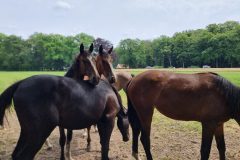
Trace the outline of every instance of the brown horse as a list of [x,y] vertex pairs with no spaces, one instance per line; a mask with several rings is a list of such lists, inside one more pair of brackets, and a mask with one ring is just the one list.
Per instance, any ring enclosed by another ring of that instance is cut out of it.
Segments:
[[128,110],[129,120],[132,127],[133,135],[132,152],[134,157],[138,160],[138,137],[141,131],[141,140],[148,160],[152,159],[150,148],[150,135],[151,125],[154,108],[166,116],[175,120],[194,121],[201,121],[202,127],[201,160],[207,160],[209,157],[213,135],[215,137],[219,154],[221,160],[225,160],[225,146],[223,126],[224,122],[225,122],[232,118],[236,120],[240,125],[240,89],[222,77],[214,73],[182,74],[178,74],[170,72],[164,72],[153,70],[142,73],[133,78],[130,82],[127,89],[128,103]]
[[[100,76],[104,77],[103,79],[107,80],[110,83],[114,83],[116,80],[111,61],[111,55],[113,48],[112,46],[108,51],[107,51],[103,49],[102,45],[100,45],[98,54],[95,58],[96,67],[98,72]],[[71,160],[72,159],[71,154],[71,146],[70,146],[72,138],[72,130],[67,129],[67,136],[66,157]],[[87,128],[87,151],[90,151],[91,149],[91,141],[90,130],[91,126]],[[121,98],[115,90],[114,91],[117,95],[120,102],[121,107],[122,105]],[[95,127],[96,129],[96,125],[94,125]]]
[[[102,79],[107,79],[104,77],[109,77],[108,81],[111,83],[111,82],[116,81],[111,85],[118,91],[120,91],[122,89],[126,92],[127,85],[134,75],[129,73],[130,72],[118,72],[114,74],[113,72],[111,55],[113,48],[111,48],[107,51],[104,50],[101,44],[99,48],[99,53],[97,57],[96,58],[96,65],[100,76],[103,75]],[[87,128],[87,132],[85,128],[84,130],[83,137],[87,137],[87,143],[88,141],[87,147],[87,151],[90,151],[91,149],[91,140],[90,131],[91,127]],[[95,124],[94,127],[95,132],[97,132],[97,128]],[[111,77],[115,78],[113,79],[115,80],[111,81]],[[68,149],[68,156],[70,152]],[[109,74],[110,72],[110,76]]]
[[96,65],[98,72],[100,76],[103,75],[101,76],[105,77],[103,78],[108,80],[110,84],[115,83],[116,79],[116,78],[113,71],[111,55],[113,48],[112,46],[108,51],[106,51],[104,50],[102,46],[103,45],[100,45],[99,50],[99,52],[96,58]]

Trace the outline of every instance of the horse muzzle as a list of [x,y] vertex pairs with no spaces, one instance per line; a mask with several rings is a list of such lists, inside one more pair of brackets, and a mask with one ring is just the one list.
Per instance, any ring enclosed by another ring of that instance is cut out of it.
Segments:
[[129,141],[129,133],[128,135],[123,137],[123,141],[125,142]]
[[115,76],[114,76],[110,77],[109,83],[110,82],[111,83],[115,83],[116,81],[116,80]]

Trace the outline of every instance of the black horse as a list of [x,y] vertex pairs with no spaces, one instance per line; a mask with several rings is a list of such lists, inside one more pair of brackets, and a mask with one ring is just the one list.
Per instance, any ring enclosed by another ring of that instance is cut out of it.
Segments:
[[[100,45],[98,54],[95,58],[96,67],[99,74],[102,78],[110,83],[114,83],[116,80],[112,65],[111,55],[113,48],[112,46],[108,51],[107,51],[103,49],[102,45]],[[126,109],[123,107],[120,95],[119,94],[115,88],[111,86],[117,97],[119,102],[120,108],[120,112],[117,113],[118,120],[117,124],[120,129],[120,132],[124,135],[126,140],[128,139],[128,128],[129,124],[126,112]],[[71,147],[72,133],[73,135],[72,129],[68,129],[67,132],[66,158],[69,160],[72,160],[71,153]],[[64,156],[64,149],[66,138],[65,132],[63,127],[59,127],[60,129],[60,136],[61,154],[63,158]],[[87,151],[90,151],[91,147],[91,143],[90,130],[91,126],[87,127],[88,131],[87,146]],[[72,77],[71,75],[67,74],[64,76]],[[99,134],[101,134],[100,131]]]
[[[117,96],[111,87],[107,82],[101,81],[99,85],[95,86],[99,81],[99,76],[93,63],[89,52],[81,50],[74,64],[75,67],[72,66],[68,74],[75,78],[76,80],[67,77],[53,76],[47,75],[33,76],[15,83],[6,89],[0,96],[0,125],[2,125],[5,111],[10,106],[13,98],[13,100],[16,112],[21,128],[20,137],[16,147],[12,155],[13,160],[32,160],[43,144],[46,139],[55,127],[58,126],[69,129],[79,129],[88,127],[93,124],[98,124],[99,132],[101,140],[102,150],[102,159],[108,159],[109,140],[113,128],[115,116],[119,113],[120,107]],[[120,130],[125,133],[124,140],[128,140],[128,125],[124,125],[125,117],[120,117],[118,122]],[[81,80],[84,75],[88,75],[90,83]],[[63,154],[60,159],[64,159]]]

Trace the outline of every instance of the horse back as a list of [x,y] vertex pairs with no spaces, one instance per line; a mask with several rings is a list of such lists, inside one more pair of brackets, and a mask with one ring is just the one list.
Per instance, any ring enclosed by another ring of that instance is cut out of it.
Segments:
[[70,90],[71,95],[65,96],[66,102],[69,102],[68,105],[63,105],[61,109],[62,113],[62,123],[61,125],[65,128],[76,129],[80,129],[88,127],[91,125],[96,124],[99,120],[103,120],[107,118],[115,118],[116,115],[120,108],[118,103],[117,98],[113,90],[108,82],[105,82],[101,80],[98,85],[94,86],[88,84],[84,82],[79,82],[79,85],[74,87],[75,88],[68,88],[68,90]]
[[[128,89],[130,99],[133,99],[134,106],[138,106],[137,110],[149,110],[148,108],[156,107],[158,111],[171,118],[179,120],[193,120],[202,121],[212,117],[225,119],[227,116],[228,110],[226,106],[226,101],[219,91],[216,86],[215,79],[217,75],[210,73],[186,74],[179,74],[171,72],[165,72],[153,70],[145,72],[136,76],[131,82]],[[138,98],[138,101],[134,100]]]

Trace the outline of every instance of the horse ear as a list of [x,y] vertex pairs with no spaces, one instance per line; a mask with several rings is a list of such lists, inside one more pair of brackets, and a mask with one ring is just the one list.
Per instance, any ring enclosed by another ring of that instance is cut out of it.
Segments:
[[84,47],[83,43],[81,43],[80,48],[80,52],[81,54],[84,53]]
[[103,49],[102,45],[100,45],[99,50],[99,54],[101,55],[103,53]]
[[113,50],[113,46],[109,49],[108,53],[111,54],[112,50]]
[[89,48],[89,52],[92,53],[93,49],[93,44],[92,42]]

